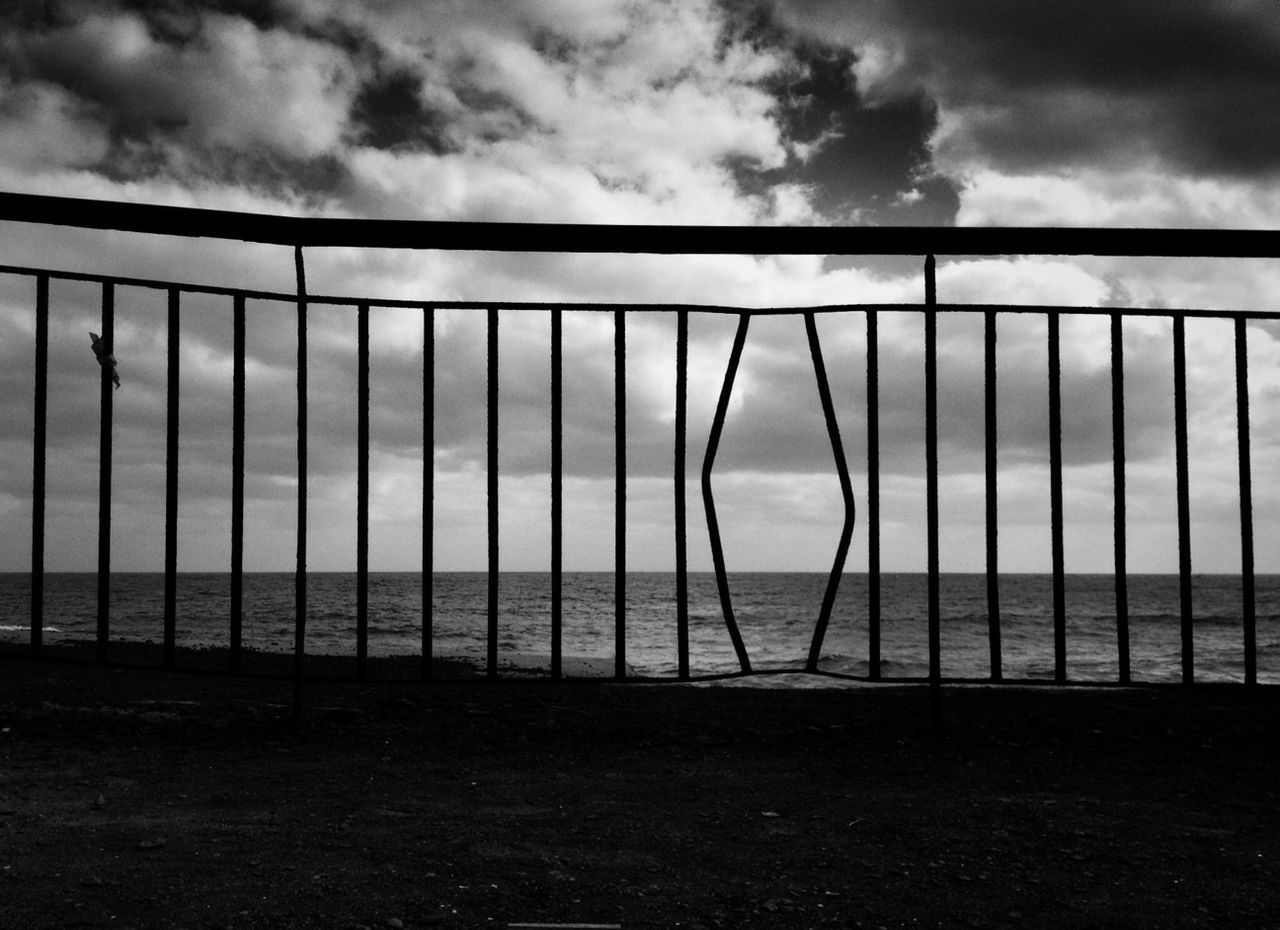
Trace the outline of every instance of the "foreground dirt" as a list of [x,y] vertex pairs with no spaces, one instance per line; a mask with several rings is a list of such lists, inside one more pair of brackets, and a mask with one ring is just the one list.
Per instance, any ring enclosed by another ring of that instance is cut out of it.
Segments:
[[0,657],[0,927],[269,928],[504,927],[517,922],[597,922],[632,928],[822,927],[1096,927],[1280,926],[1280,695],[1271,689],[1069,692],[959,689],[944,692],[944,736],[931,730],[927,691],[897,688],[821,691],[484,681],[314,685],[307,692],[303,725],[294,729],[288,683],[53,665]]

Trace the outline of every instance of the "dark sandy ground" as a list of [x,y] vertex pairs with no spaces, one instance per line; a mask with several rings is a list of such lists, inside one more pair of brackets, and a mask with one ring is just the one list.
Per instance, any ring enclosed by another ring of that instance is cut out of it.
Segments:
[[1280,690],[1208,687],[1125,690],[944,689],[942,738],[932,732],[926,689],[893,687],[831,691],[482,680],[314,684],[307,688],[303,723],[294,729],[289,682],[54,664],[0,655],[0,927],[267,928],[507,927],[516,922],[597,922],[630,928],[847,927],[1280,927]]

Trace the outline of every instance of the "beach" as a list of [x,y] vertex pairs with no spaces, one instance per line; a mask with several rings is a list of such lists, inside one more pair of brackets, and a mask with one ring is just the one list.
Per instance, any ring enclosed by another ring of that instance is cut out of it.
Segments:
[[370,660],[379,682],[325,681],[306,686],[300,725],[292,717],[293,688],[289,681],[33,661],[9,653],[0,664],[0,927],[186,928],[506,927],[515,923],[595,923],[633,928],[830,927],[1276,926],[1280,919],[1280,689],[1221,686],[1063,689],[943,688],[941,730],[933,727],[928,688],[875,686],[840,690],[501,680],[459,677],[424,685],[381,659]]

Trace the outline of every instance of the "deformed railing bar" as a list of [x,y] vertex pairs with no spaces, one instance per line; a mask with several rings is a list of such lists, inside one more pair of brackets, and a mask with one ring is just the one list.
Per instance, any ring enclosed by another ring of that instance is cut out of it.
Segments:
[[557,679],[562,677],[563,615],[562,587],[563,583],[563,330],[562,311],[554,308],[551,312],[551,581],[551,676]]
[[997,326],[996,311],[989,309],[984,312],[984,360],[985,380],[984,403],[986,538],[986,582],[988,613],[988,638],[991,680],[1002,681],[1002,652],[998,565],[998,444],[997,395]]
[[1127,571],[1127,537],[1125,415],[1123,324],[1120,312],[1111,312],[1111,320],[1112,444],[1114,515],[1114,539],[1113,546],[1119,683],[1128,685],[1131,681]]
[[176,660],[176,611],[177,533],[179,469],[180,381],[180,293],[175,287],[168,290],[167,353],[166,499],[165,510],[165,578],[163,652],[165,668],[173,668]]
[[233,370],[232,427],[232,475],[230,625],[230,663],[232,672],[240,672],[243,644],[243,567],[244,545],[246,360],[246,322],[245,299],[237,294],[233,302]]
[[357,502],[356,528],[357,610],[357,677],[364,680],[367,676],[369,618],[368,613],[369,485],[369,456],[370,452],[369,417],[370,390],[369,385],[369,305],[361,304],[357,306]]
[[499,483],[498,479],[499,407],[498,358],[499,349],[498,310],[490,308],[487,314],[487,528],[488,550],[488,620],[486,640],[486,675],[491,678],[497,677],[499,570],[499,515],[498,511]]
[[1057,315],[1048,315],[1048,373],[1051,526],[1051,551],[1053,586],[1054,678],[1059,684],[1066,681],[1065,582],[1063,523],[1062,422],[1061,387],[1060,337],[1059,319]]
[[1245,667],[1245,681],[1247,685],[1257,685],[1256,603],[1254,564],[1253,517],[1251,465],[1247,329],[1243,318],[1236,318],[1234,330],[1235,340],[1238,458],[1240,502],[1242,611]]
[[868,673],[871,680],[879,680],[881,673],[881,583],[879,473],[879,405],[878,318],[876,310],[867,310],[866,315],[866,367],[867,465],[868,573]]
[[49,281],[49,276],[41,274],[36,277],[33,450],[33,486],[30,607],[30,647],[33,655],[40,654],[43,637],[43,614],[47,444]]
[[627,486],[626,477],[627,465],[626,442],[626,315],[624,310],[614,310],[615,429],[615,631],[615,678],[626,678],[626,592]]
[[751,672],[750,661],[735,620],[718,523],[711,480],[713,467],[737,370],[741,357],[751,317],[747,312],[740,316],[706,448],[701,475],[701,485],[717,587],[725,621],[742,673]]
[[295,571],[295,638],[294,661],[294,720],[301,720],[302,704],[302,686],[305,669],[305,652],[307,609],[307,568],[308,412],[307,293],[303,249],[299,246],[294,249],[297,298],[297,380],[296,384],[297,406],[297,501]]
[[675,413],[674,462],[674,498],[675,544],[678,678],[687,680],[690,675],[689,640],[686,487],[687,452],[687,403],[689,320],[688,310],[681,310],[677,316]]
[[1173,316],[1173,347],[1175,426],[1175,445],[1178,521],[1179,579],[1181,610],[1182,677],[1184,684],[1192,684],[1194,680],[1194,653],[1189,493],[1185,340],[1185,319],[1180,313]]
[[110,567],[112,455],[113,431],[113,388],[110,359],[114,357],[114,284],[105,281],[102,288],[101,325],[100,392],[99,518],[98,533],[97,620],[96,660],[104,663],[107,658],[110,616]]
[[841,439],[814,314],[805,314],[804,319],[818,390],[842,492],[844,515],[842,529],[811,643],[806,670],[817,671],[825,635],[834,606],[854,528],[855,506],[852,485]]

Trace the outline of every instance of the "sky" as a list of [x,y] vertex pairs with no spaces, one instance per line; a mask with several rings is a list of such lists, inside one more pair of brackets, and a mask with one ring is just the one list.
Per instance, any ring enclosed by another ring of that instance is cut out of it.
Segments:
[[[1280,223],[1280,19],[1266,0],[875,2],[820,0],[530,0],[475,3],[398,0],[19,0],[0,9],[0,190],[304,216],[596,224],[1058,226],[1276,228]],[[764,307],[923,301],[922,258],[568,255],[313,249],[305,255],[310,293],[428,300],[645,301]],[[840,493],[800,316],[753,321],[714,473],[729,570],[829,570],[841,527]],[[939,301],[1092,307],[1276,310],[1280,281],[1276,262],[1027,257],[940,259]],[[117,291],[112,564],[118,570],[161,571],[164,547],[165,308],[163,291]],[[96,565],[98,374],[87,333],[100,328],[96,287],[55,281],[51,291],[47,569],[90,570]],[[230,564],[231,301],[189,295],[182,320],[179,569],[222,571]],[[421,568],[423,314],[377,308],[372,315],[371,568]],[[439,310],[435,315],[435,569],[485,568],[484,312]],[[245,567],[293,569],[295,308],[287,302],[249,301]],[[1046,324],[1043,315],[1007,314],[999,319],[1000,570],[1050,570]],[[501,567],[544,571],[549,562],[549,317],[543,311],[501,313]],[[295,284],[291,249],[0,223],[0,263],[289,292]],[[614,440],[611,314],[565,315],[565,567],[612,569]],[[309,568],[351,571],[355,566],[356,319],[349,308],[310,308]],[[1062,319],[1067,570],[1109,572],[1113,566],[1109,356],[1107,320],[1080,314]],[[1130,570],[1177,570],[1170,321],[1135,317],[1124,323]],[[674,317],[655,313],[628,317],[628,566],[639,571],[673,568]],[[1240,570],[1232,332],[1228,321],[1187,321],[1192,554],[1197,572]],[[923,315],[907,310],[880,314],[881,541],[884,570],[925,568]],[[981,315],[945,314],[939,321],[941,565],[945,572],[984,569]],[[30,567],[34,283],[0,274],[0,570]],[[1280,495],[1266,478],[1280,463],[1280,326],[1262,321],[1248,327],[1258,570],[1280,571]],[[848,570],[867,568],[865,316],[854,309],[818,321],[858,512]],[[697,478],[735,324],[733,316],[692,315],[689,384],[689,567],[711,567]]]

